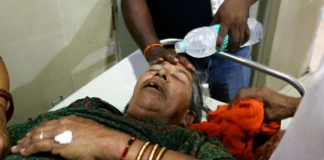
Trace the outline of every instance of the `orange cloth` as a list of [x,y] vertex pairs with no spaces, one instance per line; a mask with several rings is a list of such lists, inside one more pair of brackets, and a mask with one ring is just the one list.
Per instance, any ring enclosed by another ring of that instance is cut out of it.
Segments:
[[[223,105],[219,106],[216,110],[208,114],[207,122],[203,122],[196,124],[191,125],[188,129],[193,129],[203,131],[210,136],[215,137],[221,141],[229,151],[235,158],[245,160],[258,159],[265,156],[265,155],[269,158],[274,150],[279,140],[280,128],[280,123],[276,122],[268,123],[263,123],[264,115],[263,103],[257,100],[251,99],[246,100],[242,100],[231,109],[230,110],[230,105]],[[275,147],[269,147],[270,144]]]

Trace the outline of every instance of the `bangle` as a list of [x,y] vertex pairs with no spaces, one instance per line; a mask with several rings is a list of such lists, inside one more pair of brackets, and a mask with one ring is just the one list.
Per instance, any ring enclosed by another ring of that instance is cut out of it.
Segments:
[[157,157],[162,148],[158,148],[156,151],[155,156],[154,154],[153,160],[156,160]]
[[161,44],[151,44],[153,45],[148,45],[150,46],[146,47],[143,53],[144,55],[144,57],[146,57],[146,53],[150,50],[155,47],[163,47],[163,45]]
[[[10,105],[8,109],[9,110],[6,110],[7,123],[9,120],[10,120],[14,112],[14,105],[12,95],[10,93],[3,89],[0,89],[0,97],[4,98],[6,101],[9,101]],[[3,108],[5,108],[4,106]]]
[[138,153],[137,160],[141,160],[142,157],[144,152],[149,144],[150,144],[150,142],[146,142],[141,148],[140,152]]
[[7,111],[5,107],[1,104],[0,105],[0,106],[4,111],[6,117],[7,117],[6,112]]
[[154,155],[159,145],[157,143],[153,148],[150,154],[149,159],[149,160],[153,160]]
[[137,137],[132,137],[128,142],[125,149],[124,150],[121,157],[121,160],[124,160],[127,154],[130,147],[137,139]]
[[160,160],[163,156],[164,152],[165,154],[166,148],[164,146],[160,151],[156,159],[156,160]]

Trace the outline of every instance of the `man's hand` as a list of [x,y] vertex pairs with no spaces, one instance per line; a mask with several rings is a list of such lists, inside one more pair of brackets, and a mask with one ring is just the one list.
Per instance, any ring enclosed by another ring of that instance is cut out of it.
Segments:
[[216,50],[220,49],[225,38],[226,34],[230,33],[230,41],[229,45],[227,49],[230,50],[235,50],[239,49],[242,45],[248,41],[250,36],[250,31],[248,25],[247,26],[248,11],[250,7],[256,0],[225,0],[223,4],[220,7],[215,15],[213,20],[211,24],[213,25],[216,24],[221,24],[219,34],[217,39]]
[[195,67],[190,63],[184,55],[178,54],[172,49],[166,49],[162,47],[157,47],[153,48],[146,53],[146,60],[150,63],[167,61],[173,64],[181,63],[179,64],[181,64],[189,70],[191,71],[195,71]]
[[266,122],[279,121],[293,116],[296,111],[298,106],[301,99],[302,98],[294,98],[283,95],[276,92],[270,89],[263,87],[259,88],[255,88],[245,89],[240,90],[236,96],[231,102],[231,106],[232,106],[240,101],[240,100],[252,98],[255,99],[262,101],[264,104],[264,112],[265,120]]
[[6,127],[0,124],[0,158],[1,160],[8,149],[9,147],[9,140],[6,128],[4,128]]
[[[153,44],[159,43],[159,40],[153,26],[152,18],[150,12],[148,8],[145,0],[122,0],[121,4],[123,16],[125,20],[125,23],[129,31],[136,42],[143,52],[147,46]],[[146,53],[146,59],[150,64],[155,62],[162,61],[167,61],[173,64],[179,63],[186,67],[188,70],[193,71],[195,70],[194,66],[182,55],[177,58],[174,50],[162,48],[163,47],[155,47]]]

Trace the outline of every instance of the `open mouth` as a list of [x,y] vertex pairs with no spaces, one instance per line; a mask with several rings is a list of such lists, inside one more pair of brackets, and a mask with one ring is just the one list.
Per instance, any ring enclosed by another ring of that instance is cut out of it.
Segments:
[[167,90],[166,86],[162,83],[164,82],[160,82],[157,80],[151,80],[153,79],[149,80],[148,83],[147,81],[143,88],[150,89],[152,91],[154,92],[152,93],[157,93],[165,98],[167,98],[168,93]]
[[157,90],[161,91],[161,88],[156,84],[152,82],[151,82],[145,87],[149,87],[157,89]]

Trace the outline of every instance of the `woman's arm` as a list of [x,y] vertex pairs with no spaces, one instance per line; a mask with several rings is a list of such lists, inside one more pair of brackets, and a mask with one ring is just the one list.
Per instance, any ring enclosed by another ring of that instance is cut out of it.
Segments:
[[[9,92],[9,78],[8,74],[7,69],[4,62],[3,61],[1,57],[0,59],[0,89],[3,89]],[[6,118],[6,112],[2,109],[0,109],[0,125],[5,126],[6,126],[7,121]],[[7,100],[6,100],[2,97],[0,97],[0,104],[7,109]]]
[[[52,154],[59,155],[67,159],[106,159],[117,160],[121,159],[122,154],[128,142],[132,137],[126,134],[110,130],[103,126],[92,120],[80,118],[73,116],[69,116],[62,119],[49,121],[37,127],[17,143],[18,144],[11,149],[12,153],[19,153],[23,156],[29,156],[39,152],[51,152]],[[125,159],[133,160],[136,159],[138,154],[141,149],[144,142],[138,139],[133,145],[131,145]],[[67,130],[71,131],[73,135],[72,143],[61,145],[54,141],[55,136]],[[195,160],[196,158],[188,156],[179,152],[169,150],[164,153],[163,160],[173,159],[175,158],[181,160]],[[142,159],[148,159],[153,146],[149,146],[144,153]]]
[[[211,160],[226,159],[230,160],[235,159],[223,145],[215,138],[208,136],[202,132],[192,131],[194,130],[188,130],[181,133],[181,130],[176,136],[166,137],[176,143],[179,143],[179,147],[177,151],[171,150],[167,150],[161,160],[177,159],[178,160],[189,160],[206,159]],[[145,142],[137,140],[130,148],[125,159],[128,160],[132,160],[137,159],[138,154],[142,147]],[[123,151],[128,140],[132,137],[128,136],[119,141],[123,144],[119,150],[115,152],[119,158]],[[153,148],[154,144],[147,148],[144,154],[142,159],[148,159]],[[112,148],[112,146],[108,147],[108,146],[104,148]],[[109,145],[108,142],[104,143]],[[157,150],[161,149],[161,146]]]
[[[7,133],[6,128],[7,121],[6,116],[7,102],[8,101],[1,97],[0,98],[0,103],[4,108],[5,109],[0,108],[0,159],[7,149],[9,145],[9,141]],[[9,78],[8,74],[7,69],[4,62],[3,61],[1,57],[0,60],[0,89],[5,89],[3,90],[9,91]]]
[[[161,159],[162,160],[168,160],[175,159],[175,156],[177,160],[197,160],[197,158],[186,155],[179,152],[174,151],[170,150],[167,150]],[[130,147],[130,148],[125,158],[127,160],[136,160],[139,153],[142,147],[145,142],[138,140]],[[143,155],[142,159],[148,159],[155,144],[153,145],[148,146]],[[125,137],[123,141],[121,141],[121,144],[127,144],[128,140],[132,137],[128,136],[130,137]],[[117,153],[117,155],[121,156],[121,155],[123,151],[126,146],[122,147],[121,147]],[[159,152],[159,151],[163,148],[159,147],[155,150]],[[121,157],[119,157],[120,160]]]

